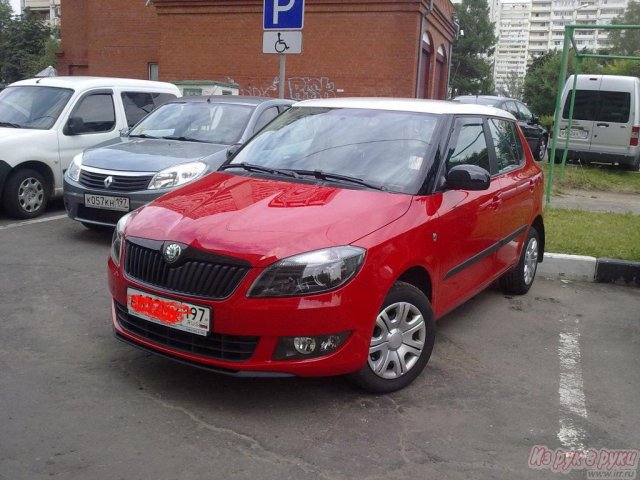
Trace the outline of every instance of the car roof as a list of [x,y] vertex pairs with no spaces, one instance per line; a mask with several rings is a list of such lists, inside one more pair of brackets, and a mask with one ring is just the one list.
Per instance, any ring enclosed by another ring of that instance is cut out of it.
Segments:
[[439,115],[448,114],[465,114],[486,115],[502,117],[510,119],[515,119],[511,114],[503,110],[488,106],[483,105],[459,103],[451,101],[402,98],[372,98],[361,97],[357,98],[350,98],[318,99],[302,101],[294,104],[295,107],[353,108],[354,109],[367,109],[397,111],[437,114]]
[[279,105],[292,105],[296,102],[290,100],[273,98],[269,97],[257,97],[233,95],[212,95],[208,96],[190,96],[182,97],[172,102],[177,103],[191,102],[196,103],[200,102],[223,103],[238,104],[256,106],[261,104],[270,102]]
[[49,77],[35,78],[19,81],[11,84],[10,86],[47,86],[76,89],[79,88],[101,88],[118,87],[122,86],[127,87],[144,87],[146,88],[153,87],[165,89],[169,88],[178,90],[175,85],[165,82],[161,82],[146,80],[109,77],[71,76],[59,76],[57,77]]

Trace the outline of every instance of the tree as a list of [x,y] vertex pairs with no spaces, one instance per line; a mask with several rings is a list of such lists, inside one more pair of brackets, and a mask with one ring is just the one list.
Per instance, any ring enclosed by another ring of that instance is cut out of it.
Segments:
[[494,26],[490,21],[487,0],[464,0],[459,4],[455,5],[456,12],[461,28],[461,33],[455,41],[453,47],[451,86],[453,96],[468,94],[485,94],[493,92],[492,66],[488,59],[493,53],[496,41]]
[[0,83],[10,83],[34,75],[49,64],[42,65],[50,60],[51,54],[44,59],[47,54],[47,46],[51,39],[51,28],[42,21],[27,8],[22,16],[12,17],[10,12],[7,19],[5,15],[8,0],[0,0]]
[[[555,108],[556,96],[558,92],[557,86],[561,63],[561,52],[556,51],[552,51],[535,58],[529,67],[524,82],[524,91],[523,98],[526,104],[539,116],[548,115],[553,115]],[[603,68],[596,60],[587,58],[582,60],[580,72],[593,74],[602,73]],[[569,61],[568,75],[574,72],[573,65],[573,61]],[[574,54],[570,52],[570,59]]]
[[[636,56],[640,55],[640,30],[611,30],[609,33],[609,39],[611,46],[610,53],[619,55]],[[630,1],[624,13],[612,20],[612,25],[640,25],[640,2],[636,1]]]
[[509,71],[506,76],[506,80],[503,87],[499,88],[497,92],[500,95],[521,100],[522,98],[524,86],[524,78],[514,71]]

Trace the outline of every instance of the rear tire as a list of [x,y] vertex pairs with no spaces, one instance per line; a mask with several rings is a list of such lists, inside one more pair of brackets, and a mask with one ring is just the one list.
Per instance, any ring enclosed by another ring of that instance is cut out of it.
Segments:
[[396,282],[390,290],[375,321],[366,364],[361,370],[350,375],[350,380],[365,390],[374,393],[387,393],[402,389],[414,381],[425,367],[431,355],[435,339],[435,321],[430,303],[424,293],[412,285],[402,282]]
[[26,168],[17,171],[10,175],[5,184],[3,195],[3,205],[8,215],[15,218],[24,219],[34,218],[42,214],[46,207],[48,200],[48,192],[47,185],[43,176],[39,172]]
[[502,276],[499,280],[499,286],[505,293],[519,295],[526,294],[532,286],[537,269],[539,249],[539,238],[538,233],[534,227],[530,227],[528,234],[523,246],[519,261],[516,267]]
[[535,157],[536,161],[540,162],[544,160],[544,158],[547,148],[547,137],[543,135],[539,140],[536,148]]

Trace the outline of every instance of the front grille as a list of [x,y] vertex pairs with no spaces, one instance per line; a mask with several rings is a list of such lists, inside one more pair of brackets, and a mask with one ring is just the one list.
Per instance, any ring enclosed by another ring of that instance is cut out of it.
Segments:
[[[93,189],[124,192],[146,190],[154,175],[133,176],[115,175],[111,175],[107,173],[99,173],[82,169],[79,178],[79,183],[85,186]],[[107,189],[105,185],[104,180],[110,176],[112,177],[112,182]]]
[[228,335],[211,333],[205,336],[190,333],[142,319],[128,313],[126,306],[115,303],[118,325],[127,332],[150,341],[179,351],[198,355],[209,358],[236,362],[249,360],[254,352],[260,337]]
[[181,260],[174,266],[166,263],[161,252],[163,242],[128,238],[126,244],[124,266],[125,273],[131,278],[152,286],[168,291],[196,297],[212,299],[222,299],[230,296],[251,268],[247,263],[234,259],[200,251],[184,246]]
[[112,225],[116,225],[118,221],[127,212],[115,211],[86,207],[82,205],[78,205],[77,218],[80,221],[86,220],[109,224]]

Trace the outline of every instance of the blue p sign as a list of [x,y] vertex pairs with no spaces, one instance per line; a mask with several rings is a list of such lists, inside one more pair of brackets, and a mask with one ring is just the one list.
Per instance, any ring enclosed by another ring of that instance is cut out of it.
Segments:
[[304,21],[304,0],[264,0],[264,11],[263,26],[265,30],[302,30]]

